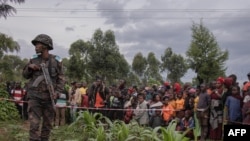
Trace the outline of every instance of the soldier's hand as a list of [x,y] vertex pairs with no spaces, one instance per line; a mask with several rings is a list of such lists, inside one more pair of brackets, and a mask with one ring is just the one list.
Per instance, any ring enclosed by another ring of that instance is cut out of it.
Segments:
[[29,66],[27,66],[33,70],[40,70],[40,67],[38,65],[34,64],[29,64]]

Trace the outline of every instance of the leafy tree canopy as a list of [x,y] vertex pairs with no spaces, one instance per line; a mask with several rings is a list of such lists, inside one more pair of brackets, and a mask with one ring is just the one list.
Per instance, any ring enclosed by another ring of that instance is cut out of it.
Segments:
[[189,47],[186,53],[186,54],[188,58],[189,67],[197,73],[197,79],[199,83],[207,83],[213,80],[219,76],[224,76],[226,68],[225,67],[225,62],[228,58],[228,51],[222,51],[217,42],[216,39],[212,33],[204,25],[201,20],[200,24],[193,23],[191,30],[192,30],[192,39]]

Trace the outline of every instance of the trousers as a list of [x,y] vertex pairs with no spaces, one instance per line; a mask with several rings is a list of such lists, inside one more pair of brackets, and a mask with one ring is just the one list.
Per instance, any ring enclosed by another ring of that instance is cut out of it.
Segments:
[[[52,105],[52,102],[47,100],[47,101],[31,99],[28,102],[28,113],[30,125],[29,134],[30,141],[45,141],[49,140],[49,138],[53,123],[55,115],[55,112]],[[41,131],[39,130],[40,128],[41,130]],[[40,126],[41,124],[41,128]]]

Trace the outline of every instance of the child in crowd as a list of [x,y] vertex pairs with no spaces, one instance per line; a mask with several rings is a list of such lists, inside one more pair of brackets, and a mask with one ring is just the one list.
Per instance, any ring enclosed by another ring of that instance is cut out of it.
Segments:
[[225,105],[226,116],[226,120],[227,119],[229,124],[237,124],[238,122],[242,122],[242,111],[241,111],[243,103],[243,99],[240,95],[239,90],[238,92],[238,87],[234,86],[232,88],[232,95],[227,97]]
[[149,117],[147,108],[147,106],[148,108],[147,103],[145,99],[145,95],[143,93],[139,93],[137,96],[138,103],[136,108],[134,112],[134,117],[133,117],[137,122],[138,120],[139,125],[143,126],[147,126],[149,122]]
[[[119,109],[123,108],[122,103],[120,99],[121,95],[121,92],[119,91],[114,91],[111,103],[111,109],[112,109],[114,110],[110,110],[108,116],[109,114],[109,118],[112,120],[119,119],[123,118],[123,115],[119,114],[121,113],[121,109],[120,111]],[[118,110],[115,110],[116,109]]]
[[165,125],[168,125],[171,120],[173,119],[174,115],[174,107],[173,109],[172,105],[169,104],[169,97],[165,96],[163,98],[163,102],[164,104],[162,108],[163,122],[164,120]]
[[160,95],[158,94],[154,94],[150,103],[148,103],[149,111],[148,110],[149,114],[150,119],[155,113],[155,109],[161,108],[163,104],[162,104]]
[[192,113],[194,113],[190,110],[186,110],[185,113],[185,117],[182,118],[180,122],[180,131],[184,131],[183,132],[187,130],[188,129],[192,129],[185,135],[188,137],[192,139],[193,137],[193,130],[191,130],[195,127],[193,115]]
[[206,138],[208,134],[208,131],[209,109],[211,101],[210,95],[207,94],[206,90],[206,86],[205,84],[201,84],[200,86],[200,90],[199,99],[197,107],[197,116],[199,123],[199,124],[201,127],[201,134],[200,141],[205,141]]
[[[135,99],[133,96],[127,95],[126,97],[126,101],[124,105],[125,112],[123,121],[127,124],[131,121],[133,117],[133,113],[134,107],[133,106]],[[128,99],[130,100],[127,100]]]
[[66,94],[62,93],[61,94],[60,92],[59,97],[56,101],[56,109],[55,124],[56,128],[58,128],[58,126],[62,126],[65,125],[65,120],[66,116],[65,118],[66,106],[67,101],[66,96]]
[[153,117],[150,118],[149,125],[150,127],[154,128],[159,126],[163,126],[163,122],[164,124],[161,112],[161,108],[157,108],[156,110],[155,108],[155,114],[151,116]]
[[183,97],[182,92],[178,92],[177,95],[177,99],[175,100],[176,106],[176,110],[175,108],[176,112],[176,116],[178,119],[182,119],[184,116],[184,101],[185,101]]

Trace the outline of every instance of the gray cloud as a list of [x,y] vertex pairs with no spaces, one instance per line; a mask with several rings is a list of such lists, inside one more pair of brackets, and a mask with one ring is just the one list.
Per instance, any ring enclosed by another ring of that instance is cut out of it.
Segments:
[[65,29],[67,32],[74,31],[76,29],[73,27],[66,27]]
[[55,4],[55,7],[58,7],[63,3],[59,2]]
[[[144,44],[148,43],[152,43],[152,45],[155,45],[169,47],[182,49],[178,52],[182,52],[184,47],[185,48],[188,46],[184,44],[186,43],[187,44],[191,32],[188,25],[184,24],[179,24],[179,26],[177,26],[173,24],[159,24],[150,21],[146,23],[136,24],[136,29],[130,28],[121,32],[118,31],[116,32],[117,38],[120,42],[125,42],[123,43],[130,42],[137,42],[143,46]],[[175,42],[177,41],[182,41],[180,42]]]
[[100,12],[100,16],[106,18],[107,18],[105,23],[108,24],[112,24],[116,27],[121,27],[125,25],[129,19],[129,16],[127,12],[123,11],[124,7],[124,6],[126,2],[111,0],[104,0],[97,3],[97,8]]
[[[248,47],[250,43],[249,36],[250,38],[250,25],[249,12],[240,9],[246,9],[249,4],[241,5],[237,2],[220,1],[218,2],[205,1],[200,2],[194,1],[189,3],[174,1],[169,1],[161,0],[155,1],[147,0],[139,9],[141,10],[132,9],[128,10],[127,5],[130,3],[123,3],[120,1],[108,0],[97,3],[97,7],[100,11],[100,15],[105,18],[106,24],[113,24],[116,28],[114,30],[116,35],[117,41],[122,44],[131,43],[131,45],[120,46],[121,51],[130,63],[136,53],[141,52],[147,57],[148,52],[154,52],[158,58],[163,54],[166,47],[171,47],[175,53],[184,55],[190,45],[192,32],[191,27],[193,23],[199,23],[202,18],[205,26],[214,34],[221,49],[223,50],[227,49],[229,52],[229,59],[226,63],[228,75],[234,73],[238,75],[242,82],[245,78],[245,74],[250,71],[250,67],[246,60],[250,51]],[[117,12],[111,13],[102,11],[101,9],[109,9],[107,8],[116,9],[120,9],[127,12]],[[184,11],[188,8],[192,11]],[[224,6],[226,2],[228,6]],[[123,17],[120,19],[116,18],[118,17]],[[205,9],[209,9],[206,12]],[[132,1],[130,2],[137,3]]]

